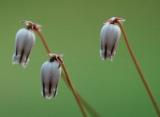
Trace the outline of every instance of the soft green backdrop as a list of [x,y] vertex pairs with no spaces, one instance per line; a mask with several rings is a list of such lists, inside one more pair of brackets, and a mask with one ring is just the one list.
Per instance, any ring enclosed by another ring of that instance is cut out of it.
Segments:
[[154,94],[160,105],[160,51],[160,12],[160,0],[78,0],[0,0],[0,64],[1,68],[0,73],[0,117],[82,117],[72,95],[61,79],[60,83],[58,96],[54,100],[47,101],[43,99],[40,93],[41,88],[40,83],[40,69],[41,65],[47,58],[45,51],[38,37],[36,40],[36,44],[34,47],[30,57],[30,62],[27,68],[25,70],[18,65],[13,66],[11,60],[14,49],[15,34],[18,29],[22,27],[20,21],[25,19],[34,21],[42,25],[42,31],[46,38],[49,45],[53,51],[64,54],[64,59],[73,82],[83,97],[100,113],[102,117],[156,117],[156,114],[146,93],[127,51],[122,37],[115,57],[113,62],[107,61],[101,61],[99,54],[99,36],[100,28],[107,19],[113,16],[123,16],[126,20],[124,25],[133,48],[141,64],[147,80],[152,88]]

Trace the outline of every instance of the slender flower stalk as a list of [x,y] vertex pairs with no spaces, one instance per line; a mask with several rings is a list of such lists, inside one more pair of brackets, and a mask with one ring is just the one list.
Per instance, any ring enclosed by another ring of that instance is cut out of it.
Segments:
[[[100,115],[95,111],[97,110],[95,110],[91,107],[92,106],[88,104],[83,98],[83,97],[80,96],[77,90],[76,92],[80,99],[81,103],[83,103],[83,105],[84,105],[86,110],[89,112],[90,112],[90,114],[94,117],[100,117]],[[66,76],[67,75],[63,76],[63,79],[68,87],[70,88],[72,87],[68,85],[71,83],[68,83]]]
[[40,38],[42,42],[42,44],[43,44],[45,48],[47,53],[50,54],[51,52],[51,50],[50,50],[44,37],[40,31],[39,30],[35,30],[35,31]]
[[88,112],[90,112],[90,114],[94,117],[100,117],[99,113],[95,112],[97,111],[90,106],[92,105],[90,105],[86,102],[87,101],[83,99],[78,93],[77,91],[77,94],[79,97],[81,101],[81,104],[82,102]]
[[34,31],[36,34],[37,32],[37,34],[40,38],[42,43],[45,48],[45,49],[48,54],[48,56],[51,52],[50,48],[49,48],[47,43],[44,37],[41,32],[41,26],[30,21],[23,21],[26,26],[27,27],[28,27]]
[[85,111],[82,106],[84,106],[87,111],[91,113],[90,114],[94,117],[100,117],[100,116],[87,102],[82,98],[78,92],[74,87],[72,82],[71,81],[65,65],[62,59],[58,56],[57,55],[57,59],[59,60],[59,63],[61,63],[62,68],[64,72],[64,76],[65,74],[64,78],[63,78],[67,86],[69,87],[73,94],[75,98],[76,99],[78,104],[79,104],[81,110],[84,114],[82,115],[86,116],[88,115],[85,115]]
[[[40,38],[43,45],[44,46],[47,53],[49,57],[49,58],[54,57],[55,57],[60,64],[65,74],[65,80],[66,80],[69,87],[69,88],[74,96],[80,109],[83,116],[83,117],[87,117],[87,112],[86,114],[85,107],[88,111],[89,109],[93,111],[91,111],[89,112],[95,113],[97,112],[92,112],[95,110],[91,108],[93,107],[89,106],[89,105],[79,94],[73,86],[73,83],[72,83],[68,73],[65,65],[60,55],[52,53],[45,39],[40,30],[40,26],[39,25],[34,23],[30,21],[24,21],[24,22],[26,26],[26,27],[30,27]],[[95,117],[99,117],[97,116],[95,115]]]
[[58,57],[58,61],[59,60],[65,75],[67,83],[68,83],[68,86],[70,86],[70,91],[71,89],[72,93],[74,96],[77,102],[77,104],[78,104],[81,111],[84,117],[87,117],[87,113],[86,113],[84,108],[80,100],[80,98],[77,94],[75,89],[72,84],[70,80],[69,75],[65,66],[65,65],[62,60]]
[[149,85],[145,79],[143,71],[142,71],[139,63],[137,59],[136,58],[135,54],[133,52],[129,43],[128,38],[123,26],[119,20],[120,19],[116,19],[115,21],[119,26],[123,34],[126,46],[133,61],[137,70],[139,75],[140,75],[141,80],[143,84],[150,99],[153,105],[158,117],[160,117],[160,110],[157,102],[156,101],[155,97],[153,95],[152,91],[149,86]]

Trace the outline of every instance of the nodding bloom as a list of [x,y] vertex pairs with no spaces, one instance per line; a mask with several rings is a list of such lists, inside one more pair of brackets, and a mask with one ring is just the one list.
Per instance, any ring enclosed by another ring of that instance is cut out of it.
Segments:
[[103,60],[107,59],[107,58],[112,60],[112,57],[115,55],[117,46],[118,44],[118,42],[120,38],[121,32],[120,28],[116,22],[117,20],[122,21],[124,20],[117,17],[113,17],[111,18],[105,23],[104,24],[101,30],[100,35],[100,45],[101,43],[100,55],[102,59]]
[[52,57],[50,60],[43,63],[41,69],[41,73],[42,89],[42,94],[45,99],[50,99],[56,96],[57,92],[57,88],[59,80],[61,76],[61,70],[60,63],[54,58],[56,57]]
[[32,48],[35,42],[35,37],[34,33],[31,29],[27,28],[23,28],[17,31],[19,32],[16,33],[15,46],[15,53],[13,55],[13,63],[16,64],[20,64],[25,67],[28,62],[28,58],[30,54]]

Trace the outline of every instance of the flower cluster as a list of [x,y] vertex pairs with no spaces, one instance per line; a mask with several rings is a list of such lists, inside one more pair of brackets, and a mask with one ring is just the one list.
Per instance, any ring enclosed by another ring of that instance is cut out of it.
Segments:
[[[19,29],[17,33],[16,32],[15,45],[15,52],[14,52],[12,60],[13,64],[20,64],[24,67],[26,67],[29,60],[29,58],[32,48],[35,43],[35,36],[34,31],[40,31],[40,27],[39,25],[34,23],[30,21],[26,21],[24,22],[26,26],[27,27]],[[49,60],[43,63],[41,69],[42,94],[45,99],[50,99],[56,95],[57,91],[58,82],[61,76],[61,68],[60,64],[57,60],[55,55],[50,53],[49,54],[50,57]]]
[[[23,66],[24,67],[26,67],[29,60],[29,58],[32,48],[35,43],[35,34],[33,33],[37,33],[42,39],[42,41],[45,47],[46,47],[47,53],[49,56],[49,60],[43,63],[41,69],[42,94],[45,99],[51,99],[51,98],[56,96],[57,92],[57,88],[59,80],[61,76],[61,65],[58,59],[57,60],[57,55],[55,54],[50,53],[50,51],[41,33],[40,34],[41,28],[41,26],[37,24],[30,21],[24,21],[25,27],[18,30],[16,34],[15,45],[15,51],[12,58],[13,64],[19,64]],[[112,17],[105,23],[101,30],[100,36],[101,40],[101,47],[100,54],[102,59],[104,60],[108,58],[111,59],[115,54],[118,43],[121,33],[121,31],[119,27],[116,23],[116,20],[122,21],[124,20],[116,17]]]
[[[51,99],[55,97],[57,93],[57,89],[59,80],[61,76],[61,69],[63,70],[65,75],[64,80],[65,80],[68,87],[69,87],[73,94],[82,113],[84,117],[88,117],[85,111],[85,109],[87,110],[95,116],[98,117],[98,116],[95,110],[89,105],[85,101],[79,94],[72,84],[61,56],[56,54],[53,54],[45,41],[45,39],[41,33],[41,26],[30,21],[24,21],[25,25],[25,28],[21,28],[16,34],[15,45],[15,51],[12,58],[13,64],[20,64],[24,67],[26,67],[29,60],[29,58],[32,48],[35,43],[35,34],[33,33],[37,33],[41,40],[44,46],[49,57],[49,60],[44,62],[42,65],[41,70],[41,78],[42,90],[42,94],[45,99]],[[122,21],[123,23],[124,19],[117,17],[112,17],[104,23],[103,27],[101,28],[100,37],[100,55],[103,61],[104,60],[108,59],[112,60],[112,59],[115,55],[118,44],[121,34],[122,33],[123,34],[126,45],[126,46],[139,74],[145,88],[156,111],[158,116],[160,117],[160,110],[156,101],[149,86],[145,80],[143,73],[137,60],[132,50],[128,41],[128,39],[124,29],[121,23]]]

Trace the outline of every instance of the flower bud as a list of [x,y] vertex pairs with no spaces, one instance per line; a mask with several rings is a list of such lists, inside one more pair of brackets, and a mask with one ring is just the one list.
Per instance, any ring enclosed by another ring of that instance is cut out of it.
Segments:
[[35,36],[32,30],[24,28],[23,28],[19,30],[18,31],[16,35],[15,44],[15,53],[13,55],[13,63],[16,64],[20,64],[25,67],[25,66],[28,62],[28,58],[30,54],[32,48],[35,42]]
[[42,94],[45,99],[50,99],[56,96],[57,92],[57,90],[58,82],[61,76],[61,69],[60,64],[54,57],[52,58],[48,61],[44,62],[41,68],[41,73],[42,89]]
[[109,19],[103,26],[100,33],[100,42],[101,44],[100,55],[103,60],[107,59],[107,58],[112,60],[112,57],[115,55],[117,46],[118,44],[119,38],[120,40],[121,31],[119,27],[114,20],[115,20],[116,17],[112,17],[114,18]]

